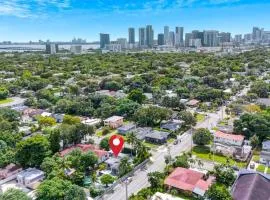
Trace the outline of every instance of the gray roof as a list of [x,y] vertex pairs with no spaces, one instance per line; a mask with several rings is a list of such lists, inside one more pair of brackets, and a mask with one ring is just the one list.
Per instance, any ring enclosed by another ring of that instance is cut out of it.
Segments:
[[132,131],[136,137],[137,139],[142,140],[144,139],[147,134],[151,132],[152,128],[148,127],[143,127],[145,128],[139,127],[137,128],[136,129]]
[[118,128],[118,130],[123,131],[128,131],[134,128],[135,128],[135,124],[129,123],[130,124],[126,124]]
[[149,138],[157,139],[161,140],[168,137],[170,133],[166,132],[158,131],[154,130],[152,131],[145,136]]
[[265,140],[267,141],[263,141],[262,144],[263,145],[270,145],[270,140]]
[[245,170],[240,172],[238,177],[233,186],[232,191],[232,195],[234,200],[269,200],[270,198],[270,177],[264,174],[252,171]]
[[259,98],[257,101],[258,104],[261,104],[266,106],[270,106],[270,98]]

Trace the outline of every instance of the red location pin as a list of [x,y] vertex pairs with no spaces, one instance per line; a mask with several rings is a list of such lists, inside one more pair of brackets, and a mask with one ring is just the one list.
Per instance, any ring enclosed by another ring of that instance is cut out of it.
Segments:
[[109,143],[110,147],[113,152],[116,158],[118,155],[121,151],[123,147],[124,143],[124,138],[122,136],[118,135],[114,135],[110,137]]

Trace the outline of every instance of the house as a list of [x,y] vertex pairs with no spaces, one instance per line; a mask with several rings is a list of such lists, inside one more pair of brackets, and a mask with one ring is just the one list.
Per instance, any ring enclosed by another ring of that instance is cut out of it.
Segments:
[[265,174],[254,171],[244,170],[243,170],[239,172],[238,176],[233,185],[231,190],[232,196],[234,200],[269,200],[270,198],[270,176]]
[[0,169],[0,180],[5,180],[0,182],[2,183],[7,182],[11,180],[15,179],[17,174],[22,171],[22,168],[19,166],[12,163],[10,164],[5,167]]
[[112,173],[110,174],[117,175],[119,174],[119,169],[120,163],[122,158],[127,157],[127,155],[121,153],[116,157],[112,157],[108,159],[104,162],[107,166],[107,169]]
[[17,180],[18,184],[24,185],[25,186],[31,188],[35,187],[35,186],[37,183],[42,181],[45,177],[45,173],[42,171],[35,168],[29,168],[25,170],[20,172],[17,176]]
[[133,131],[136,127],[136,125],[132,123],[128,123],[130,124],[126,124],[122,126],[117,129],[118,133],[122,135],[126,135],[128,133]]
[[98,156],[98,161],[99,163],[103,162],[107,159],[109,158],[109,152],[101,149],[98,149],[100,148],[96,146],[91,144],[77,144],[77,145],[70,147],[60,152],[60,155],[63,157],[71,152],[75,149],[77,148],[81,150],[82,152],[86,152],[90,151],[94,153]]
[[260,154],[260,163],[267,164],[269,167],[270,163],[270,140],[268,140],[263,142],[262,143],[262,150]]
[[123,120],[124,118],[120,116],[113,116],[109,118],[105,120],[104,119],[104,124],[105,126],[109,126],[111,128],[115,129],[123,125]]
[[132,133],[136,136],[136,138],[140,140],[144,140],[146,135],[152,131],[152,128],[148,127],[139,127],[137,128],[133,130],[132,129]]
[[212,148],[213,151],[226,155],[230,155],[233,156],[238,159],[241,160],[245,161],[247,159],[251,152],[252,147],[251,146],[246,144],[244,138],[244,136],[240,135],[236,135],[222,132],[220,131],[216,131],[214,134],[214,142]]
[[39,109],[28,108],[23,111],[23,115],[24,115],[28,116],[32,118],[37,115],[41,115],[44,111],[45,110]]
[[204,173],[190,169],[183,168],[181,167],[177,167],[165,180],[165,185],[170,189],[175,189],[188,192],[193,193],[199,196],[204,196],[205,193],[211,185],[215,178],[211,176],[206,179],[206,177]]
[[52,113],[44,111],[44,112],[41,113],[41,116],[44,117],[51,117],[52,115]]
[[199,100],[193,99],[189,101],[186,103],[187,106],[192,107],[197,107],[200,102]]
[[95,118],[89,119],[91,118],[82,118],[81,123],[82,123],[89,126],[96,126],[100,124],[101,123],[101,119]]
[[145,137],[145,140],[152,143],[163,144],[167,142],[168,137],[170,134],[169,132],[165,132],[153,130],[154,131],[149,132]]
[[176,120],[175,119],[171,120],[161,124],[160,128],[175,132],[176,131],[178,131],[181,127],[184,122],[185,121],[180,120]]
[[270,105],[270,98],[260,98],[257,100],[257,104],[267,106],[265,107],[269,107]]

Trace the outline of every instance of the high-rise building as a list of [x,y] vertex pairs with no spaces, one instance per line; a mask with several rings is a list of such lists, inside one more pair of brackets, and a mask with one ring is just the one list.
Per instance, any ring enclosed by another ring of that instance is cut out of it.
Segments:
[[45,49],[46,54],[56,54],[58,52],[59,48],[58,49],[58,44],[52,43],[47,43],[46,46],[46,51]]
[[175,46],[178,47],[183,46],[183,36],[184,28],[182,27],[176,27],[175,30]]
[[209,31],[204,31],[204,45],[208,47],[213,47],[218,46],[218,31],[212,30],[207,30]]
[[146,41],[146,29],[144,28],[139,28],[139,46],[141,47],[145,45],[147,44],[145,43]]
[[158,45],[164,45],[165,44],[164,39],[164,34],[160,33],[159,35],[158,33]]
[[164,26],[164,42],[167,46],[169,42],[169,26]]
[[219,39],[219,43],[224,43],[232,41],[231,40],[231,33],[227,32],[223,32],[219,33],[219,37],[218,35]]
[[170,33],[169,31],[169,40],[168,45],[171,46],[175,46],[175,34],[172,30]]
[[202,46],[201,41],[201,39],[197,39],[199,38],[195,39],[190,39],[189,42],[189,46],[192,47],[198,48]]
[[245,34],[244,37],[244,42],[247,43],[252,41],[252,36],[254,35],[250,34]]
[[154,44],[154,32],[152,28],[152,25],[147,25],[146,28],[146,45],[150,48],[152,48]]
[[242,43],[242,34],[237,34],[239,35],[235,35],[235,37],[234,42],[237,43]]
[[264,29],[261,29],[257,27],[253,27],[252,37],[253,41],[257,41],[257,42],[262,40],[262,36],[264,31]]
[[200,39],[201,40],[201,44],[203,47],[204,39],[204,33],[198,30],[193,30],[192,33],[192,39]]
[[110,44],[110,35],[108,34],[100,33],[100,47],[101,49],[106,48],[104,47],[108,44]]
[[129,44],[135,44],[135,28],[130,28],[128,29],[129,37]]
[[192,38],[192,33],[186,33],[185,36],[185,47],[189,47],[190,43],[190,41]]
[[127,39],[125,38],[118,38],[117,41],[117,43],[121,45],[121,49],[127,49]]
[[72,45],[70,49],[70,52],[76,54],[81,54],[82,50],[82,45]]

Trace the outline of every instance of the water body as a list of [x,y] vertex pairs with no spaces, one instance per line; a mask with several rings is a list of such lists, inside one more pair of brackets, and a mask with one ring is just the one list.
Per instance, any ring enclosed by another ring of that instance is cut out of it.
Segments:
[[[46,45],[36,44],[14,44],[6,45],[0,44],[0,52],[16,52],[33,51],[45,51]],[[77,44],[82,46],[82,50],[93,49],[97,49],[101,46],[97,44]],[[70,50],[72,44],[59,44],[59,50]],[[27,48],[27,50],[19,50],[15,48]]]

